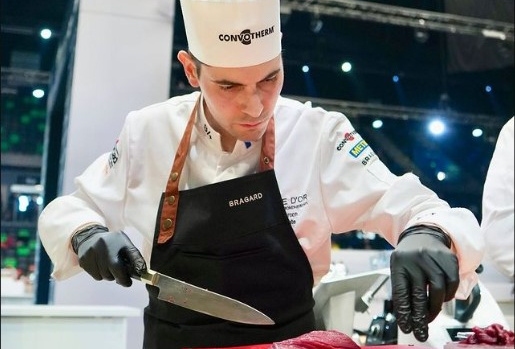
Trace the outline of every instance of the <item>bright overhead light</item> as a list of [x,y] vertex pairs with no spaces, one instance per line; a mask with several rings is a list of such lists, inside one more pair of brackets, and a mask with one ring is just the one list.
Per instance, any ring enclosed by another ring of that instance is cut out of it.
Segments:
[[26,195],[20,195],[18,198],[18,211],[21,212],[26,212],[29,205],[29,197]]
[[490,93],[492,91],[492,87],[490,85],[486,85],[485,87],[485,91],[488,93]]
[[444,133],[445,131],[445,123],[438,119],[431,121],[428,126],[430,133],[436,136],[438,136]]
[[392,81],[396,83],[399,81],[399,76],[397,75],[395,75],[392,77]]
[[441,171],[440,170],[437,174],[437,178],[439,181],[443,181],[446,177],[446,173]]
[[49,39],[52,35],[52,31],[50,29],[46,28],[45,28],[40,31],[40,35],[44,40]]
[[302,71],[305,73],[309,72],[310,69],[309,66],[305,65],[302,67]]
[[383,125],[383,121],[379,119],[377,119],[373,121],[372,126],[374,129],[378,129],[382,127]]
[[482,32],[483,36],[489,38],[496,38],[502,40],[506,40],[506,34],[497,30],[495,30],[483,29]]
[[473,137],[477,137],[475,138],[482,136],[483,132],[483,130],[479,128],[475,128],[472,132]]
[[347,72],[351,71],[352,67],[352,64],[349,62],[344,62],[341,66],[342,71],[347,73]]
[[39,99],[40,98],[44,97],[45,93],[44,90],[40,89],[34,89],[32,93],[32,94],[34,97]]

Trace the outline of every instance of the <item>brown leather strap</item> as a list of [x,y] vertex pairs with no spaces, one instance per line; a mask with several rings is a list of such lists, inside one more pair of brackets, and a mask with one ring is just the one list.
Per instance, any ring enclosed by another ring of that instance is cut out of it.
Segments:
[[177,212],[179,197],[179,184],[182,171],[188,152],[191,135],[199,104],[200,99],[199,97],[195,105],[176,153],[174,161],[167,183],[164,199],[159,217],[160,217],[158,243],[164,243],[172,237],[175,229],[175,224],[177,216]]
[[[161,207],[159,227],[158,245],[167,242],[174,234],[177,216],[177,212],[179,199],[179,183],[183,167],[186,160],[189,148],[191,135],[201,99],[199,97],[191,114],[183,136],[177,150],[172,168],[170,173],[165,191],[164,200]],[[272,117],[269,122],[262,140],[262,146],[259,164],[259,168],[260,172],[267,170],[273,169],[274,165],[275,145],[275,135],[274,118]]]
[[266,170],[274,169],[275,145],[275,128],[274,117],[272,117],[269,122],[265,133],[262,138],[262,145],[259,166],[260,173]]

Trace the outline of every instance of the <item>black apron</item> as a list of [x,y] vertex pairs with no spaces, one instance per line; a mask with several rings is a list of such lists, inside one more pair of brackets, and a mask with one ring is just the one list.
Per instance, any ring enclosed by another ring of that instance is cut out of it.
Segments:
[[197,101],[175,158],[167,187],[160,204],[151,258],[151,269],[241,301],[261,311],[274,320],[275,325],[251,325],[232,322],[189,310],[157,299],[158,288],[147,285],[149,303],[144,312],[144,349],[197,348],[238,346],[273,342],[295,337],[315,329],[313,310],[314,301],[312,296],[313,276],[309,262],[295,235],[285,211],[273,169],[274,141],[274,123],[272,119],[263,138],[262,155],[260,159],[260,172],[250,175],[189,190],[179,191],[178,187],[181,171],[185,161],[198,105]]

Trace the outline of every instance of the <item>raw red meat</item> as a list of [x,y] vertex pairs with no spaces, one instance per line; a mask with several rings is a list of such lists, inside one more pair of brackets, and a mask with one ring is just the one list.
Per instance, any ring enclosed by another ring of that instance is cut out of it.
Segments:
[[481,328],[476,326],[472,328],[473,334],[470,335],[465,339],[459,342],[463,344],[474,344],[497,345],[513,345],[515,341],[514,340],[514,332],[503,328],[503,326],[499,324],[493,324],[485,328]]
[[295,338],[289,339],[279,342],[274,342],[270,348],[271,349],[362,349],[350,337],[340,332],[333,330],[327,331],[313,331]]

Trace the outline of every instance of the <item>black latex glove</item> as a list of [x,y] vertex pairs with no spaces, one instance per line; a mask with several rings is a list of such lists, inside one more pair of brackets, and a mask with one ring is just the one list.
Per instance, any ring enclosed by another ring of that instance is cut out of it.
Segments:
[[451,242],[449,237],[436,227],[417,226],[408,229],[401,234],[400,241],[391,255],[390,264],[392,288],[392,298],[394,305],[394,310],[399,328],[405,333],[412,332],[417,340],[423,342],[428,339],[428,324],[433,321],[440,311],[443,303],[453,299],[459,284],[458,258],[450,251]]
[[96,280],[116,280],[117,283],[123,286],[128,287],[132,285],[131,275],[139,275],[146,270],[146,262],[139,251],[123,231],[115,232],[109,232],[108,229],[102,226],[94,226],[74,234],[71,241],[73,249],[77,254],[79,259],[79,265]]

